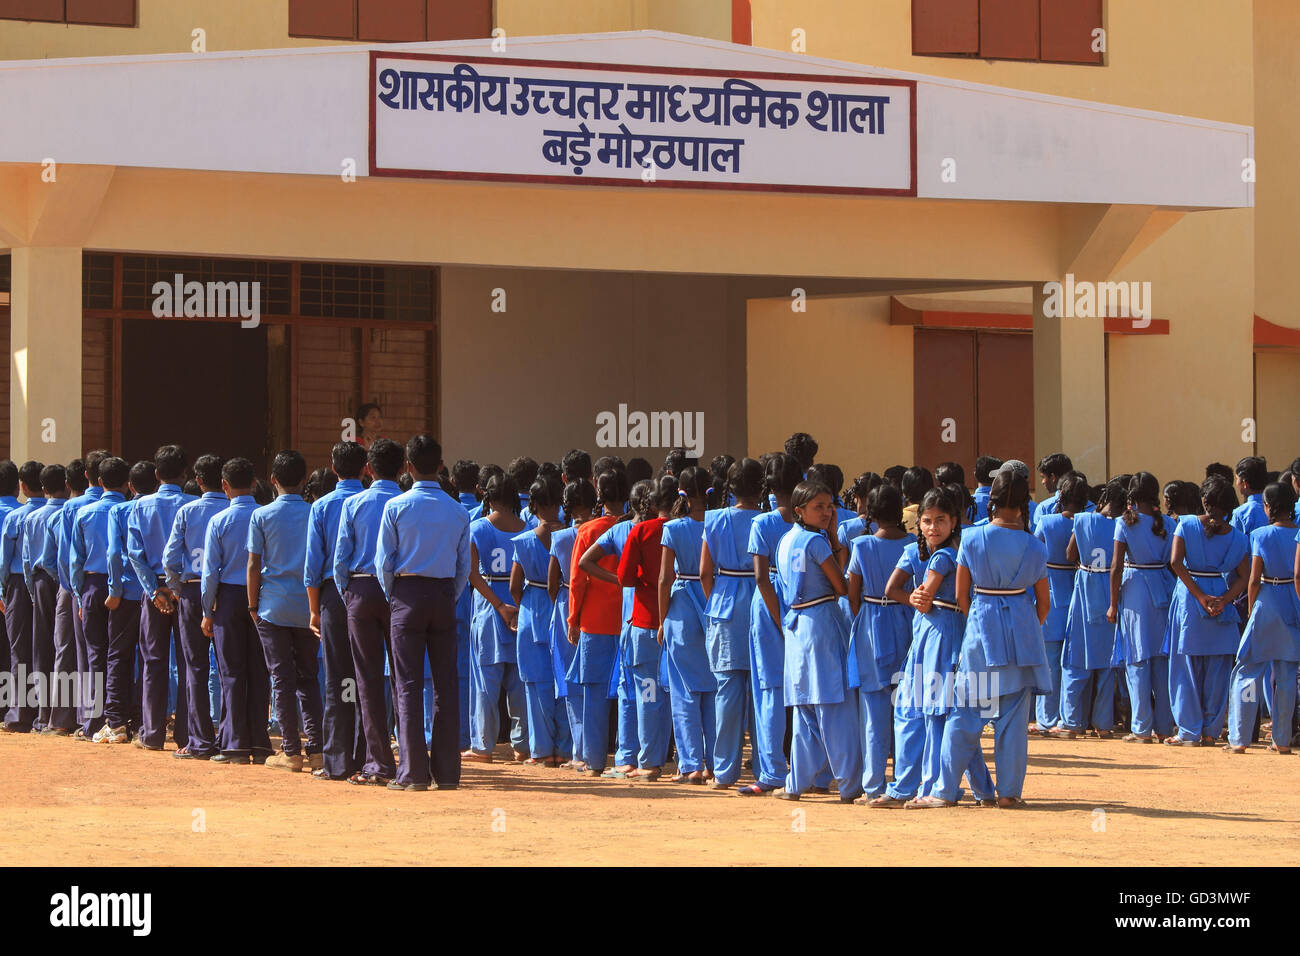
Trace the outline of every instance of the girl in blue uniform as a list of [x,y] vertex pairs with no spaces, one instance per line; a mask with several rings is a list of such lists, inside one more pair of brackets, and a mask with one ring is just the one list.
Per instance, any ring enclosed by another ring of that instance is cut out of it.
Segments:
[[706,598],[706,651],[717,686],[715,708],[714,788],[732,787],[741,775],[745,729],[749,726],[753,745],[749,634],[751,608],[755,591],[754,567],[747,550],[752,524],[759,515],[763,476],[762,466],[755,459],[745,458],[729,467],[726,488],[730,499],[735,501],[735,506],[707,511],[705,516],[703,545],[700,560],[701,582]]
[[875,472],[866,472],[856,478],[851,486],[851,490],[856,509],[856,516],[837,524],[837,534],[846,551],[851,548],[851,542],[859,536],[873,534],[876,528],[869,516],[869,497],[871,492],[883,483],[883,479]]
[[560,529],[551,535],[550,558],[548,573],[548,594],[552,597],[551,647],[556,697],[564,700],[573,758],[560,766],[567,769],[583,770],[586,766],[582,763],[581,716],[582,689],[580,684],[571,684],[566,677],[577,648],[568,641],[569,578],[574,540],[579,526],[591,518],[596,506],[595,488],[584,479],[565,484],[562,497],[564,511],[573,524],[569,527]]
[[[901,808],[916,796],[928,796],[938,777],[944,723],[953,703],[950,694],[965,622],[956,603],[956,556],[961,533],[961,502],[944,489],[931,489],[923,495],[917,510],[918,541],[907,546],[888,582],[885,596],[914,608],[912,640],[898,687],[894,710],[895,760],[894,779],[883,794],[868,803],[872,808]],[[979,748],[972,755],[969,771],[974,798],[980,803],[993,800],[993,786]]]
[[493,475],[484,487],[484,501],[490,510],[488,516],[470,523],[470,584],[476,592],[472,625],[471,677],[474,683],[474,710],[471,729],[471,749],[461,755],[466,760],[491,763],[499,726],[499,699],[504,688],[508,713],[512,721],[511,742],[517,762],[528,758],[528,733],[522,682],[519,675],[514,628],[518,611],[509,591],[511,561],[514,551],[513,537],[524,530],[524,523],[519,517],[519,495],[509,477]]
[[[770,793],[783,785],[789,770],[784,745],[787,718],[784,691],[784,641],[781,622],[787,610],[779,583],[775,558],[778,544],[795,521],[791,503],[792,493],[803,478],[798,460],[785,453],[775,453],[765,464],[763,494],[772,496],[776,503],[773,510],[762,513],[752,522],[747,550],[753,561],[755,576],[755,591],[751,606],[750,623],[751,677],[755,719],[754,784],[738,789],[742,796],[757,796]],[[821,780],[829,783],[828,770]]]
[[1249,582],[1250,545],[1246,537],[1227,521],[1238,501],[1229,481],[1216,475],[1206,479],[1200,489],[1204,515],[1181,517],[1176,527],[1170,565],[1178,581],[1171,603],[1170,696],[1177,733],[1166,739],[1165,744],[1179,746],[1214,745],[1222,731],[1226,715],[1230,672],[1240,636],[1238,629],[1240,618],[1232,603],[1244,592]]
[[1110,604],[1106,620],[1117,624],[1117,647],[1124,662],[1131,709],[1131,731],[1123,739],[1127,742],[1151,743],[1156,739],[1162,740],[1173,732],[1173,720],[1170,706],[1168,657],[1164,647],[1174,580],[1168,566],[1173,537],[1171,523],[1165,520],[1159,509],[1160,484],[1150,472],[1139,472],[1132,477],[1128,489],[1128,507],[1114,527],[1114,547],[1110,576]]
[[1296,698],[1297,664],[1300,660],[1300,605],[1296,581],[1300,566],[1294,510],[1297,497],[1290,483],[1270,483],[1263,492],[1263,504],[1271,524],[1251,532],[1251,568],[1248,588],[1250,615],[1238,649],[1237,662],[1231,674],[1228,725],[1229,741],[1225,749],[1234,753],[1244,753],[1250,740],[1261,688],[1273,719],[1269,751],[1282,754],[1291,753],[1292,722]]
[[830,770],[839,784],[841,802],[853,802],[861,793],[862,758],[856,691],[849,686],[847,626],[835,599],[846,592],[841,560],[845,550],[835,535],[837,519],[831,491],[819,482],[806,481],[797,486],[790,501],[798,523],[782,538],[777,550],[778,574],[788,609],[782,622],[785,639],[785,699],[795,707],[790,770],[780,797],[796,801],[811,786],[829,757]]
[[1068,559],[1068,547],[1074,531],[1074,516],[1086,510],[1089,487],[1085,476],[1077,472],[1068,472],[1058,483],[1058,510],[1054,513],[1041,516],[1034,526],[1034,534],[1047,548],[1047,569],[1051,607],[1043,628],[1043,635],[1052,682],[1049,691],[1037,697],[1036,731],[1045,736],[1060,723],[1061,697],[1061,661],[1070,602],[1074,589],[1078,564]]
[[1029,488],[1027,479],[1003,472],[994,479],[989,498],[990,523],[963,533],[958,560],[956,591],[959,605],[969,618],[962,641],[954,694],[957,704],[944,725],[940,777],[931,794],[909,803],[909,808],[955,806],[959,797],[960,776],[980,747],[980,733],[990,719],[994,724],[997,806],[1006,810],[1024,807],[1022,792],[1027,769],[1028,727],[1033,695],[1050,682],[1041,630],[1050,609],[1045,545],[1025,529]]
[[564,701],[555,696],[555,679],[551,645],[551,631],[554,609],[548,586],[551,537],[563,527],[558,519],[562,486],[558,477],[548,474],[537,479],[530,488],[529,510],[537,522],[536,527],[513,537],[514,559],[511,571],[510,591],[518,610],[516,637],[517,664],[524,688],[531,757],[525,763],[559,767],[572,756],[572,744]]
[[[1115,522],[1127,506],[1127,482],[1112,478],[1101,492],[1096,511],[1075,514],[1073,532],[1067,550],[1067,560],[1079,563],[1066,621],[1066,635],[1062,651],[1061,722],[1049,732],[1053,736],[1074,740],[1092,726],[1101,739],[1112,738],[1115,724],[1115,689],[1116,667],[1121,662],[1116,648],[1116,625],[1106,617],[1110,604],[1109,573],[1114,550]],[[1046,521],[1047,514],[1037,520]]]
[[715,731],[715,697],[717,686],[706,652],[704,594],[700,582],[700,564],[709,479],[707,471],[690,465],[678,474],[679,500],[672,513],[676,516],[662,527],[662,561],[659,585],[659,605],[661,610],[660,643],[666,653],[672,720],[678,753],[678,772],[671,780],[701,785],[712,772]]
[[912,635],[913,608],[886,596],[886,584],[912,538],[902,527],[903,496],[894,486],[881,484],[866,494],[866,518],[878,529],[872,534],[852,538],[848,572],[848,597],[853,615],[849,661],[850,685],[858,688],[862,745],[864,756],[862,786],[867,802],[885,794],[887,763],[893,740],[893,692],[904,666]]

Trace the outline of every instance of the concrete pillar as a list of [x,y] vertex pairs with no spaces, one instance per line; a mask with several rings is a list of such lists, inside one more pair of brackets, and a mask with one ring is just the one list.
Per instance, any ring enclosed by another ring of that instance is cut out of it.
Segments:
[[11,309],[11,457],[17,464],[32,458],[47,463],[66,463],[82,454],[82,248],[61,247],[15,247],[12,252]]
[[[1072,317],[1064,310],[1051,309],[1064,315],[1045,315],[1044,303],[1049,299],[1044,283],[1034,285],[1033,352],[1034,374],[1034,424],[1035,454],[1040,457],[1059,451],[1069,455],[1076,469],[1084,473],[1092,485],[1105,481],[1108,464],[1107,433],[1107,392],[1104,319]],[[1044,496],[1035,473],[1036,497]]]

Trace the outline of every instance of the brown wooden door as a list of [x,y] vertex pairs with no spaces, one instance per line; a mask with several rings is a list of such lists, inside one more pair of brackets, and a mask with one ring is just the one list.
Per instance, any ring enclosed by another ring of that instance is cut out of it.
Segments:
[[[932,470],[941,461],[960,461],[970,472],[976,452],[976,333],[968,331],[916,329],[914,346],[914,462]],[[882,463],[881,469],[895,463]]]
[[[1003,459],[1018,458],[1034,468],[1033,342],[1031,333],[979,332],[977,339],[977,405],[978,411],[977,454],[989,454]],[[968,465],[967,474],[973,485],[973,473]]]

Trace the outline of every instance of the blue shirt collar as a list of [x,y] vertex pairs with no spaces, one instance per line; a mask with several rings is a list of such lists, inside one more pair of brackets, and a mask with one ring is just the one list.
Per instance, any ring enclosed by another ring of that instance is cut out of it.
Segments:
[[256,506],[256,499],[251,495],[240,495],[230,500],[230,505],[241,504],[246,504]]
[[375,479],[369,487],[373,490],[401,490],[396,481],[385,479]]
[[337,482],[335,490],[350,491],[354,492],[362,490],[364,486],[360,479],[341,479]]
[[414,482],[413,489],[433,490],[442,493],[442,488],[439,482],[432,480],[419,480]]
[[303,499],[300,494],[288,493],[282,493],[274,500],[279,501],[302,501]]
[[109,491],[105,490],[102,494],[99,500],[113,502],[121,502],[125,500],[124,493],[119,491]]
[[173,482],[164,482],[159,485],[156,494],[178,495],[183,494],[183,487]]
[[207,491],[202,494],[201,498],[209,500],[220,499],[225,500],[226,498],[224,492],[218,491]]

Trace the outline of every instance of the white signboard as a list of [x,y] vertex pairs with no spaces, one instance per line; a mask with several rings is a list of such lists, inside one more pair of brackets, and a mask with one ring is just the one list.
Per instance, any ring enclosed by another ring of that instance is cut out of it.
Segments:
[[559,62],[370,52],[370,170],[372,175],[610,185],[650,185],[915,196],[915,85],[914,81]]

